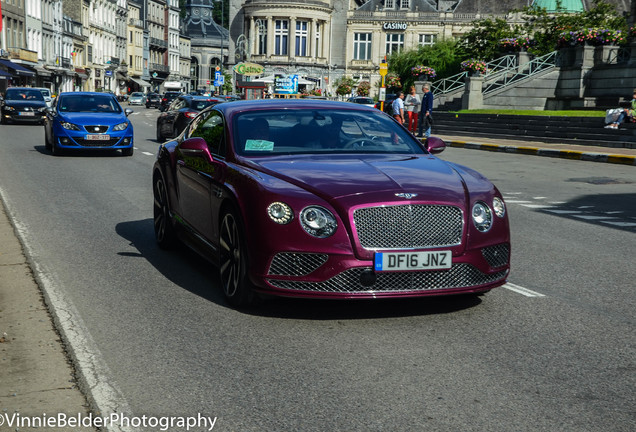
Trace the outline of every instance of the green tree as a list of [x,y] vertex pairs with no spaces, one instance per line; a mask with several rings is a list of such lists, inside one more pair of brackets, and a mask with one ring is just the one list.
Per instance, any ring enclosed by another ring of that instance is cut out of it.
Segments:
[[615,6],[608,3],[603,0],[598,0],[591,9],[576,14],[567,13],[559,7],[561,3],[557,3],[559,13],[550,13],[546,9],[538,7],[527,7],[522,10],[525,22],[521,29],[523,33],[531,36],[535,41],[535,46],[529,51],[537,55],[546,54],[556,49],[558,39],[563,32],[575,31],[587,28],[609,29],[627,31],[627,25],[624,17],[618,15]]
[[504,19],[498,18],[494,19],[489,18],[473,21],[473,29],[463,35],[460,40],[459,45],[463,50],[466,58],[474,58],[489,61],[501,56],[499,47],[501,39],[514,37],[521,34],[520,30],[517,26],[513,26]]
[[440,41],[430,46],[421,46],[416,49],[394,53],[387,58],[389,72],[399,77],[404,89],[407,89],[414,84],[416,78],[412,75],[411,68],[418,65],[422,65],[431,67],[436,71],[437,75],[436,79],[444,78],[458,72],[461,61],[465,56],[465,52],[454,39]]

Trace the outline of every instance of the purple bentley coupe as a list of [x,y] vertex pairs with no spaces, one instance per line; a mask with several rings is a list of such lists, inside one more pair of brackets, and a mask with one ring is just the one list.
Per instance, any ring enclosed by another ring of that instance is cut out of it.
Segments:
[[503,199],[496,187],[476,171],[434,157],[446,147],[440,139],[430,137],[424,145],[388,115],[371,108],[349,103],[302,99],[243,101],[220,104],[200,112],[177,139],[161,144],[153,169],[154,223],[157,243],[167,249],[179,239],[218,266],[223,292],[231,306],[246,306],[260,294],[294,297],[329,298],[378,298],[481,293],[505,283],[509,272],[510,252],[509,224]]

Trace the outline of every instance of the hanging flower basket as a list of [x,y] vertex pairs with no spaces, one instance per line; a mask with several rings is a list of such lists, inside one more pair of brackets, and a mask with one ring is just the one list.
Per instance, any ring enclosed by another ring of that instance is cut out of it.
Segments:
[[369,96],[370,87],[370,83],[367,81],[361,81],[357,88],[357,94],[360,96]]
[[486,62],[482,60],[474,59],[470,59],[461,63],[461,70],[471,73],[477,72],[480,73],[485,73],[487,70]]
[[411,74],[415,77],[419,78],[420,79],[432,79],[436,77],[436,72],[433,68],[426,66],[422,65],[418,65],[411,68]]
[[386,76],[385,81],[385,86],[388,88],[398,89],[402,88],[402,85],[399,77],[395,75],[391,74],[390,74]]
[[500,45],[502,52],[517,52],[526,51],[530,48],[536,45],[536,42],[527,37],[521,37],[519,38],[505,38],[500,40]]

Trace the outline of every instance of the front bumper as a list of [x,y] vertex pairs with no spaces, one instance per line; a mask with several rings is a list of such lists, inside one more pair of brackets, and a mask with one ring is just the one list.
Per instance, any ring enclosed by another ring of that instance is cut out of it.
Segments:
[[3,120],[7,121],[25,123],[42,123],[46,117],[46,113],[34,112],[30,112],[27,114],[21,111],[3,111],[2,116]]
[[106,140],[90,140],[86,139],[87,133],[78,132],[72,133],[62,133],[56,136],[56,143],[59,149],[102,149],[106,150],[111,149],[127,149],[133,147],[133,134],[124,132],[114,133],[109,133],[110,139]]
[[454,256],[452,267],[446,270],[375,272],[372,262],[357,260],[353,257],[322,254],[281,252],[275,255],[271,261],[266,275],[257,276],[255,281],[258,291],[275,295],[292,297],[334,298],[420,297],[425,296],[484,292],[504,284],[509,273],[510,244],[504,243],[476,250],[468,251],[459,256]]

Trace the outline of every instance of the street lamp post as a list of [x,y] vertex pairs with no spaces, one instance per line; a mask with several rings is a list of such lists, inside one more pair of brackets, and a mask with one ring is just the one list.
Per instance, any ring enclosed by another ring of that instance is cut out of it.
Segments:
[[[223,66],[224,56],[224,36],[223,32],[224,26],[224,0],[215,0],[216,3],[221,3],[222,10],[221,15],[221,51],[220,68],[221,76],[224,76],[223,72],[224,70]],[[219,93],[221,93],[221,87],[223,86],[219,86]]]

